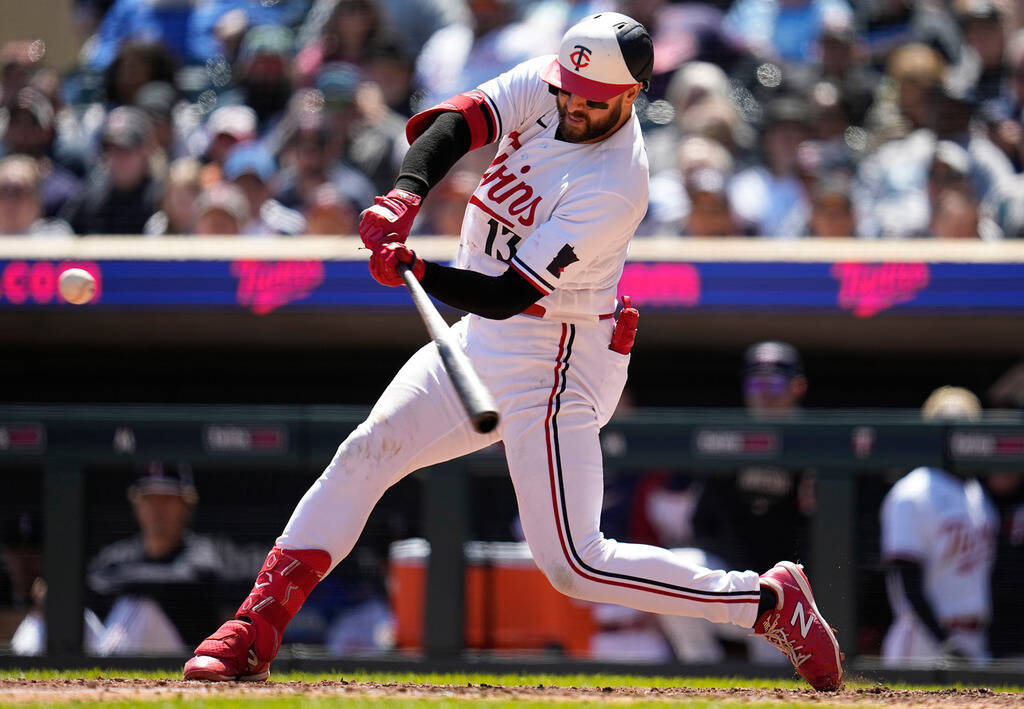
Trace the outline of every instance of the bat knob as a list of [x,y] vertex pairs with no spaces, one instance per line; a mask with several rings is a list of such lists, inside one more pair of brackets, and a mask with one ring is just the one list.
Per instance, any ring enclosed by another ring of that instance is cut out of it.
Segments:
[[475,430],[480,433],[489,433],[495,429],[499,421],[499,414],[495,411],[484,411],[477,414],[473,422]]

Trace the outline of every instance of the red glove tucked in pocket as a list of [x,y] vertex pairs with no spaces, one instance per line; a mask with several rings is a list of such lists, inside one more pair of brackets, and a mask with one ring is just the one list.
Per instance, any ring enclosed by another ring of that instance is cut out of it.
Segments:
[[616,321],[613,331],[609,348],[610,349],[621,354],[629,354],[633,346],[636,334],[639,314],[637,309],[631,306],[631,296],[623,296],[622,300],[623,306]]

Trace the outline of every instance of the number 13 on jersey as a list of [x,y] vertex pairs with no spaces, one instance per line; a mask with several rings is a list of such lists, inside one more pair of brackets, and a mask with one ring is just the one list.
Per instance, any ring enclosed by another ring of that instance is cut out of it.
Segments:
[[[511,229],[506,226],[499,224],[497,220],[493,218],[488,220],[489,230],[484,249],[485,254],[508,264],[516,254],[517,245],[521,242],[521,237],[514,233]],[[501,244],[496,250],[495,243],[499,233],[500,227],[501,236],[505,241],[504,247],[507,251],[506,255],[500,252]]]

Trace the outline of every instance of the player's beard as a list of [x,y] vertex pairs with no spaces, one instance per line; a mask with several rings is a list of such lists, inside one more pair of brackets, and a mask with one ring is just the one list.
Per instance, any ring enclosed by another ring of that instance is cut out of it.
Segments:
[[572,117],[584,120],[583,125],[571,126],[566,121],[568,110],[568,102],[555,101],[559,117],[559,125],[556,130],[556,138],[563,141],[573,143],[585,143],[604,137],[616,126],[620,119],[622,111],[622,101],[618,102],[610,108],[606,117],[598,123],[592,122],[590,116],[584,112],[574,113]]

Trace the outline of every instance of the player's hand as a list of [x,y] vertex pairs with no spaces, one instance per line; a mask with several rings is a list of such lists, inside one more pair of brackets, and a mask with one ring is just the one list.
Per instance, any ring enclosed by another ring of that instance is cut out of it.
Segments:
[[626,295],[622,299],[623,306],[616,321],[613,331],[609,348],[610,349],[621,354],[629,354],[633,346],[636,334],[639,314],[637,309],[632,307],[630,296]]
[[404,243],[408,236],[415,217],[419,210],[421,202],[420,196],[400,189],[392,189],[387,195],[375,197],[374,205],[363,211],[360,216],[359,234],[365,246],[373,251],[377,251],[380,247],[389,242]]
[[410,266],[414,275],[418,281],[422,279],[425,268],[424,262],[416,257],[415,252],[402,243],[392,242],[383,245],[374,251],[369,261],[369,269],[375,280],[386,286],[398,286],[403,284],[403,279],[398,270],[399,263],[403,263]]

